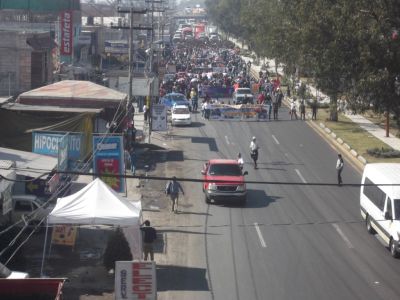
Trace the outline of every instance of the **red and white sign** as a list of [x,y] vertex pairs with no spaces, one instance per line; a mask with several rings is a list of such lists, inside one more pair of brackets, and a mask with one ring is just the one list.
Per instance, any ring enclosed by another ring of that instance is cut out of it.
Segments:
[[60,18],[61,30],[61,47],[60,51],[61,55],[69,56],[72,55],[73,41],[73,34],[72,11],[62,11],[61,14]]
[[151,261],[116,261],[115,280],[115,300],[121,300],[123,299],[134,300],[138,299],[143,300],[155,300],[157,295],[156,292],[156,274],[155,263]]

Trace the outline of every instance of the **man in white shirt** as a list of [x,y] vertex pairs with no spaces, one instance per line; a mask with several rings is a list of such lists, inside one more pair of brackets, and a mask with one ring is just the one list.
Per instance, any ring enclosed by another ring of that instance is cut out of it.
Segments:
[[243,169],[244,161],[241,155],[241,153],[238,153],[238,157],[237,160],[240,168]]
[[252,140],[250,144],[250,148],[251,152],[250,154],[254,162],[254,169],[257,169],[257,167],[258,153],[259,147],[256,141],[256,137],[253,136]]

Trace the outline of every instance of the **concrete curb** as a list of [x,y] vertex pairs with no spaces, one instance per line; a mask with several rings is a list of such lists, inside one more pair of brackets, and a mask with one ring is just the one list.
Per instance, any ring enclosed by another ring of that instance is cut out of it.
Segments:
[[315,121],[309,120],[307,123],[319,133],[323,138],[324,136],[327,142],[328,142],[340,152],[345,155],[352,161],[354,166],[357,167],[362,173],[363,167],[368,163],[366,159],[358,154],[356,150],[352,149],[350,145],[344,142],[344,140],[339,137],[330,129],[323,123],[318,123]]

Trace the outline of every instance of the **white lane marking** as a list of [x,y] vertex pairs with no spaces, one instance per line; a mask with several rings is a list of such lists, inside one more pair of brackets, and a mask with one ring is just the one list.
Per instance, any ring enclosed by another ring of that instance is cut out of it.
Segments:
[[303,182],[303,183],[307,183],[307,182],[298,169],[295,169],[296,172],[300,178]]
[[258,223],[254,223],[255,228],[257,232],[261,245],[264,248],[268,247],[267,246],[263,237],[260,229]]
[[225,136],[225,137],[226,142],[229,146],[230,144],[229,140],[227,136]]
[[272,137],[278,146],[280,143],[274,135],[272,135]]
[[347,237],[342,231],[337,224],[332,224],[332,225],[344,241],[348,247],[348,248],[353,249],[354,249],[354,247],[350,241]]

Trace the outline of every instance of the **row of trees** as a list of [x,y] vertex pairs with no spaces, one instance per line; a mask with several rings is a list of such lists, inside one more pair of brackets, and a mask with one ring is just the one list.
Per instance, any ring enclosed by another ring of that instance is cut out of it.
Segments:
[[313,78],[318,88],[324,91],[331,98],[331,120],[337,120],[337,98],[345,96],[351,106],[359,108],[371,107],[380,112],[389,111],[395,114],[398,121],[400,113],[400,53],[399,49],[400,41],[398,30],[400,30],[400,1],[395,0],[231,0],[206,0],[210,20],[226,33],[245,40],[259,56],[271,58],[284,65],[286,75],[294,75],[299,70]]

